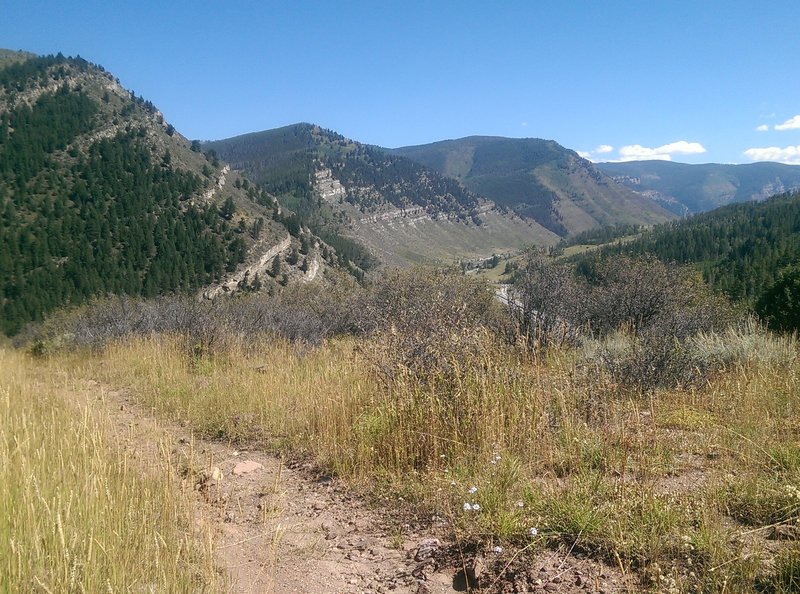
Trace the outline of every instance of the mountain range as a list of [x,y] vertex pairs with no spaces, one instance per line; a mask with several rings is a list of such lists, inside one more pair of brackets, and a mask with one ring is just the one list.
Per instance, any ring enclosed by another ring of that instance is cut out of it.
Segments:
[[151,102],[122,87],[113,75],[87,60],[1,50],[0,63],[0,330],[11,334],[53,310],[110,293],[150,296],[167,292],[192,292],[205,297],[246,290],[278,290],[281,285],[319,278],[338,268],[361,279],[365,272],[382,265],[440,264],[516,251],[530,245],[553,246],[566,237],[611,225],[650,226],[732,201],[761,199],[770,193],[800,187],[800,168],[768,163],[749,166],[691,165],[657,162],[594,164],[552,140],[477,136],[391,150],[358,142],[316,125],[304,123],[211,142],[191,141],[180,134]]
[[567,235],[610,224],[652,225],[675,217],[652,200],[618,184],[574,152],[548,140],[475,137],[415,147],[388,149],[363,144],[311,124],[300,124],[213,142],[203,145],[280,197],[300,214],[313,230],[332,242],[334,233],[362,244],[385,263],[448,260],[516,250],[531,244],[548,245]]
[[482,257],[493,253],[514,251],[533,243],[544,245],[558,242],[558,236],[533,219],[526,219],[497,206],[490,200],[467,189],[458,181],[408,159],[373,146],[362,144],[311,124],[299,124],[209,143],[203,145],[274,194],[297,213],[309,227],[334,246],[342,246],[345,241],[365,255],[357,260],[366,268],[378,261],[385,264],[452,262],[457,259]]

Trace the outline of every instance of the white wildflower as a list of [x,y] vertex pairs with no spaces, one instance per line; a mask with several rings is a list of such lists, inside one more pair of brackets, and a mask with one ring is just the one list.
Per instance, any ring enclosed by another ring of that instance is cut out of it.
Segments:
[[536,527],[531,527],[528,531],[528,532],[531,537],[536,537],[539,533]]
[[493,547],[493,552],[497,554],[499,554],[503,552],[503,548],[500,546],[497,546]]
[[476,486],[473,486],[468,490],[469,494],[473,494],[477,492],[477,490],[478,490]]

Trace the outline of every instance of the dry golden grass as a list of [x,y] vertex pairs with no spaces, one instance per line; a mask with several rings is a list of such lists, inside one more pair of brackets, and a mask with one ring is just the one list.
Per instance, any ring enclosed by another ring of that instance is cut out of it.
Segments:
[[157,468],[143,475],[125,454],[112,445],[107,419],[64,397],[68,385],[74,397],[71,375],[54,376],[40,373],[37,362],[17,352],[0,349],[0,547],[0,592],[178,592],[217,591],[222,585],[213,566],[210,549],[199,547],[188,532],[189,520],[187,501],[175,490],[169,467]]
[[265,444],[274,449],[308,457],[352,483],[389,497],[409,499],[419,508],[448,519],[458,539],[484,543],[507,542],[536,547],[561,543],[641,574],[644,586],[659,591],[740,592],[757,587],[774,592],[790,592],[796,583],[797,549],[765,541],[774,523],[796,523],[800,517],[800,423],[800,370],[795,343],[762,338],[757,349],[779,349],[781,356],[736,356],[702,388],[658,391],[647,395],[622,390],[606,376],[587,373],[574,352],[552,352],[546,360],[530,360],[507,346],[491,345],[471,360],[448,360],[445,375],[422,378],[400,371],[390,380],[379,380],[369,367],[380,347],[367,341],[335,340],[310,350],[278,340],[229,347],[207,357],[193,357],[180,337],[137,338],[107,348],[101,357],[57,357],[51,364],[71,367],[113,384],[129,386],[141,401],[211,437]]

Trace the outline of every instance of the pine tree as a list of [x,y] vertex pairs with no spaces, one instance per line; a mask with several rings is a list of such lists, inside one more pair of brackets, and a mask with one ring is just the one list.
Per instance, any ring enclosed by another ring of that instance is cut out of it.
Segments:
[[236,211],[235,202],[234,204],[233,198],[229,196],[223,203],[220,209],[220,216],[227,220],[231,220]]
[[279,276],[281,272],[281,263],[280,254],[273,259],[273,261],[270,272],[271,276],[275,278]]

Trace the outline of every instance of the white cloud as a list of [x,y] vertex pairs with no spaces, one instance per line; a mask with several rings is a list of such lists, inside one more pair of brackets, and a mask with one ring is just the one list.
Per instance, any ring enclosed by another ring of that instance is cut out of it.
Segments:
[[800,129],[800,115],[796,115],[791,118],[780,124],[776,124],[773,129],[781,131],[783,130]]
[[598,155],[602,155],[607,154],[613,151],[613,146],[606,144],[601,144],[594,149],[590,151],[576,151],[578,155],[585,159],[589,160],[593,162],[601,162],[607,160],[602,158],[597,158]]
[[522,127],[526,127],[528,126],[528,122],[524,121],[520,123]]
[[756,131],[761,132],[765,132],[769,130],[769,126],[767,124],[763,124],[756,127]]
[[684,155],[705,153],[706,149],[700,143],[681,140],[657,147],[651,148],[636,144],[623,146],[619,151],[620,161],[651,160],[671,160],[673,154],[680,154]]
[[681,141],[674,142],[657,148],[655,151],[672,154],[701,154],[706,152],[706,150],[699,142],[689,142],[681,140]]
[[639,145],[630,145],[621,148],[619,161],[623,162],[628,161],[653,160],[662,160],[671,161],[672,159],[671,154],[659,153],[651,149],[646,148]]
[[771,147],[751,148],[744,151],[744,155],[753,161],[773,161],[788,164],[800,165],[800,145],[795,146],[779,147]]

